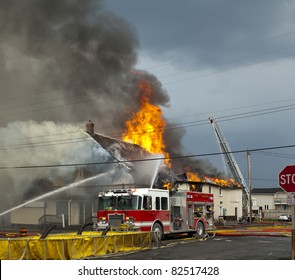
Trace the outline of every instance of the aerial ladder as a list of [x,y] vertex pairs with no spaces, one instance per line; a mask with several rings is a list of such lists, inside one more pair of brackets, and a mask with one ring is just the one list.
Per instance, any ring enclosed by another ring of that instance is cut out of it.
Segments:
[[249,193],[247,185],[245,181],[238,165],[229,146],[215,117],[209,117],[209,120],[213,128],[217,138],[221,151],[230,170],[236,182],[238,182],[241,186],[243,190],[242,201],[242,207],[243,217],[247,217],[248,215],[249,201]]

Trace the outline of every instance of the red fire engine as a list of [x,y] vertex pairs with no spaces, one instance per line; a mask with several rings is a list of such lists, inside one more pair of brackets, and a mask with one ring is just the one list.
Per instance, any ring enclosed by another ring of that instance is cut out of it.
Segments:
[[193,192],[189,182],[176,182],[172,190],[149,188],[133,188],[136,186],[131,186],[103,192],[98,195],[98,210],[97,215],[98,221],[95,229],[102,230],[107,228],[119,229],[124,225],[133,230],[138,229],[142,231],[153,231],[159,240],[163,239],[165,235],[170,235],[178,233],[187,233],[190,235],[196,234],[196,238],[202,238],[205,234],[205,230],[213,226],[213,194],[194,191]]

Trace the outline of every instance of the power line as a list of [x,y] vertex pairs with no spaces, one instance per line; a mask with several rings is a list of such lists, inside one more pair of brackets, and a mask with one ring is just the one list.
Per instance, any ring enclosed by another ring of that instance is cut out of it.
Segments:
[[[16,106],[6,106],[0,111],[11,111],[13,109],[23,109],[25,107],[30,107],[43,104],[44,103],[60,101],[67,100],[68,98],[85,97],[85,96],[84,92],[82,95],[82,93],[80,94],[73,94],[69,96],[65,96],[61,98],[50,99],[37,102],[24,105]],[[29,94],[32,95],[37,95],[35,94]],[[3,116],[0,116],[0,118],[2,117],[3,119]],[[83,102],[84,100],[80,101]],[[84,101],[87,102],[87,100]],[[24,98],[26,97],[25,95]]]
[[15,113],[10,114],[0,115],[0,118],[5,118],[10,116],[21,115],[30,113],[34,112],[38,112],[42,111],[55,109],[60,108],[65,106],[74,105],[87,102],[93,102],[94,100],[100,98],[98,97],[94,98],[92,98],[84,100],[77,101],[69,103],[61,104],[53,106],[50,106],[46,108],[41,108],[32,110],[32,108],[30,111],[26,111]]
[[[168,159],[173,160],[189,158],[202,157],[207,157],[221,155],[225,154],[222,152],[215,152],[213,153],[195,154],[179,156],[164,157],[158,157],[146,159],[122,160],[111,161],[103,162],[79,163],[62,164],[42,165],[20,166],[0,166],[0,170],[7,169],[24,169],[43,168],[66,167],[88,166],[99,165],[127,163],[145,162],[163,160]],[[233,154],[262,151],[282,149],[291,148],[295,148],[295,144],[291,145],[277,146],[270,147],[247,149],[232,151],[231,153]]]
[[[222,66],[229,66],[238,62],[242,62],[246,60],[255,58],[257,57],[266,56],[275,52],[283,50],[292,49],[295,47],[295,45],[294,45],[286,47],[275,50],[274,50],[267,52],[266,53],[264,49],[261,54],[257,54],[250,56],[232,60],[219,63],[214,65],[215,67]],[[202,66],[204,67],[200,67],[190,70],[186,71],[182,71],[174,73],[161,76],[159,76],[159,79],[167,78],[184,74],[191,73],[198,71],[204,70],[208,68],[208,66]],[[255,62],[255,64],[259,63],[260,62]]]
[[263,155],[275,157],[286,158],[293,158],[291,159],[295,158],[295,154],[292,155],[280,153],[267,152],[261,151],[259,151],[255,153],[260,154],[262,154]]
[[193,114],[187,115],[183,115],[175,117],[171,117],[167,119],[170,120],[182,118],[188,118],[203,115],[207,114],[206,115],[210,114],[210,115],[223,112],[239,110],[249,108],[258,107],[268,105],[281,103],[286,102],[294,101],[295,99],[295,98],[287,98],[289,99],[278,100],[271,102],[262,103],[243,106],[238,106],[225,109],[217,110],[215,110],[211,112],[205,112]]
[[[234,120],[258,116],[275,113],[288,111],[290,110],[294,110],[295,108],[295,104],[288,104],[290,105],[279,106],[271,108],[266,109],[258,110],[242,113],[235,114],[224,116],[218,117],[219,122],[222,122]],[[202,119],[204,120],[199,120],[187,122],[184,122],[176,124],[166,126],[165,129],[157,130],[153,132],[155,133],[161,131],[165,131],[184,128],[191,127],[206,125],[208,124],[208,119]],[[114,134],[109,134],[115,137],[119,135],[118,133],[112,133]],[[133,132],[133,134],[137,134],[137,132]]]
[[293,54],[289,54],[281,56],[277,56],[276,58],[271,58],[273,59],[268,58],[267,60],[257,62],[249,63],[235,67],[228,68],[203,74],[191,77],[181,79],[168,82],[164,83],[163,81],[163,86],[190,80],[194,80],[199,78],[203,78],[209,76],[226,72],[242,68],[246,68],[257,64],[270,62],[278,59],[295,56],[295,53],[291,53]]
[[63,140],[64,139],[58,140],[45,142],[33,143],[25,143],[21,144],[9,145],[4,147],[0,147],[0,150],[7,150],[7,148],[11,149],[30,148],[36,148],[40,147],[49,146],[64,145],[82,143],[89,142],[92,140],[84,138],[80,138]]
[[[218,118],[219,122],[231,121],[234,120],[251,117],[275,113],[282,112],[295,109],[295,103],[293,104],[278,106],[274,107],[260,110],[256,110],[242,113],[228,115],[226,116],[222,116]],[[88,138],[73,138],[69,139],[61,139],[50,141],[46,141],[34,143],[23,143],[11,145],[4,146],[0,146],[0,150],[4,150],[8,148],[28,148],[37,146],[58,145],[60,141],[62,144],[73,143],[88,141]],[[163,130],[162,128],[154,131],[150,131],[149,133],[157,133],[177,129],[206,125],[209,125],[208,118],[200,120],[185,122],[166,126]],[[18,139],[30,139],[39,137],[43,137],[56,136],[66,134],[64,133],[55,133],[57,134],[39,136],[27,137],[23,137]],[[113,137],[117,137],[122,135],[123,131],[111,133],[107,136]],[[132,132],[133,136],[139,133],[137,132]],[[68,132],[71,133],[78,133],[79,131]]]

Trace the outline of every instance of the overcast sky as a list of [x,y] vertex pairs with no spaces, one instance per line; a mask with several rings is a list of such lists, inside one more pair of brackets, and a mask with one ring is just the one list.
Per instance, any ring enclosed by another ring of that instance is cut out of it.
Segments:
[[[147,1],[135,0],[107,0],[107,7],[124,18],[135,28],[140,46],[137,67],[148,71],[157,76],[170,97],[169,107],[163,107],[167,119],[187,126],[185,136],[182,140],[183,149],[186,154],[206,154],[220,151],[212,126],[207,119],[213,115],[217,118],[232,151],[282,146],[295,144],[294,118],[295,100],[294,91],[295,81],[294,77],[295,61],[295,1],[287,0],[263,0],[257,1],[215,0],[151,0]],[[295,148],[262,151],[251,153],[252,187],[278,187],[277,177],[282,168],[286,165],[294,164]],[[246,153],[234,154],[246,181],[248,180]],[[212,156],[208,159],[215,165],[222,169],[223,161],[221,156]]]

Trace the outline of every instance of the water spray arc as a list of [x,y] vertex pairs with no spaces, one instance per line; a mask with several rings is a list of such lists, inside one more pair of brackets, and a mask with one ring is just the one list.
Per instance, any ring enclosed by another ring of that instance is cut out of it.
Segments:
[[51,196],[69,189],[77,187],[83,184],[91,181],[105,176],[109,176],[109,174],[103,173],[104,174],[99,174],[70,184],[53,191],[49,192],[34,198],[27,201],[23,203],[9,209],[1,213],[0,212],[0,217],[11,212],[21,208],[27,205],[37,201]]

